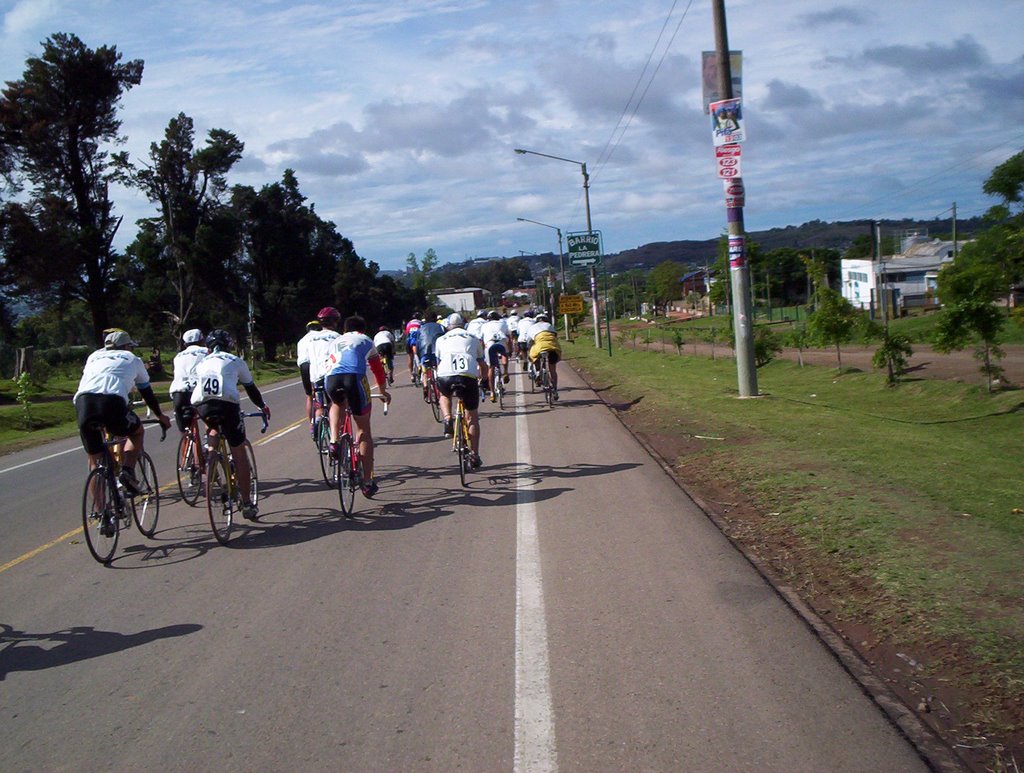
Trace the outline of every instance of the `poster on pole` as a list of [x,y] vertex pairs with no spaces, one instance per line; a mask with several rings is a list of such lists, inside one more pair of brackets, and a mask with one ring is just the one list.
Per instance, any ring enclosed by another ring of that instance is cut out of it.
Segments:
[[742,177],[741,164],[742,153],[740,145],[726,145],[717,147],[715,149],[717,176],[725,181]]
[[713,140],[715,146],[740,143],[746,140],[740,98],[712,102],[710,106]]
[[[710,113],[710,104],[723,98],[718,88],[718,70],[717,53],[713,51],[702,51],[702,82],[703,110],[706,115]],[[730,63],[733,97],[742,97],[742,51],[730,51]]]
[[728,240],[728,248],[729,264],[731,269],[741,269],[746,265],[745,238],[743,235],[729,235]]

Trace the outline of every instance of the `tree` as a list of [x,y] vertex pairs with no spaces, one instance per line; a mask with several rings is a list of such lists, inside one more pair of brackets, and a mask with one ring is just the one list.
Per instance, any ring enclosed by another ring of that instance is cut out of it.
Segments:
[[43,42],[43,55],[28,59],[22,79],[8,83],[0,99],[0,163],[16,184],[31,183],[31,193],[26,201],[6,203],[0,233],[5,264],[17,289],[51,305],[79,297],[89,305],[95,337],[109,324],[110,283],[118,258],[110,245],[120,223],[108,194],[109,160],[103,145],[120,141],[117,113],[122,94],[142,81],[143,60],[124,62],[114,46],[90,49],[75,35],[56,33]]
[[844,298],[836,291],[826,287],[819,287],[815,294],[815,311],[809,315],[807,326],[809,335],[815,340],[826,346],[834,346],[837,354],[837,368],[841,372],[841,345],[851,340],[861,316],[848,300]]
[[1008,204],[1021,204],[1024,199],[1024,150],[1016,154],[994,168],[990,176],[983,185],[983,191],[990,196],[997,196],[1001,198]]
[[666,260],[654,267],[649,274],[647,284],[648,299],[654,304],[655,308],[666,308],[670,302],[681,297],[681,280],[685,272],[685,267],[679,262],[672,260]]
[[982,361],[981,372],[985,374],[989,392],[993,390],[994,381],[1002,374],[997,362],[1004,355],[998,343],[1006,317],[993,303],[994,297],[1005,289],[1004,275],[997,265],[977,261],[963,262],[958,261],[944,267],[939,273],[938,280],[939,295],[943,302],[935,331],[934,344],[937,351],[944,352],[963,349],[973,341],[980,341],[975,355]]
[[202,248],[202,229],[211,227],[223,206],[221,198],[227,189],[226,174],[241,159],[244,145],[233,133],[220,129],[210,130],[205,147],[196,150],[194,143],[194,126],[191,118],[180,112],[169,124],[162,142],[150,144],[149,163],[138,167],[130,162],[126,153],[115,154],[113,160],[123,181],[141,190],[160,210],[159,231],[162,253],[158,272],[164,284],[173,290],[173,307],[165,299],[156,306],[167,316],[177,339],[184,328],[191,326],[189,321],[196,304],[197,274],[210,257]]

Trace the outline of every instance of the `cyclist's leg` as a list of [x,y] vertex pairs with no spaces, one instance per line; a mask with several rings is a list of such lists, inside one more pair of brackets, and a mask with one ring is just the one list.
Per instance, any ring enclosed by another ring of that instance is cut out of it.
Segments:
[[551,351],[548,358],[548,364],[550,380],[552,388],[557,392],[558,385],[557,370],[557,364],[559,359],[557,353]]
[[235,467],[235,473],[239,492],[244,507],[250,500],[250,467],[248,457],[245,450],[245,427],[240,408],[237,404],[228,403],[221,406],[222,416],[221,430],[228,444]]
[[310,363],[306,362],[299,365],[301,381],[305,395],[306,414],[309,422],[312,423],[314,415],[313,412],[313,386],[310,377]]
[[360,415],[353,413],[354,432],[355,436],[354,440],[358,445],[359,452],[363,465],[364,480],[367,484],[374,479],[374,445],[372,436],[370,411]]
[[438,400],[443,422],[444,432],[446,436],[451,434],[452,426],[452,393],[450,377],[439,377],[437,380],[438,392]]
[[88,458],[89,469],[91,470],[100,465],[104,460],[105,453],[103,436],[101,430],[103,422],[103,415],[99,403],[98,396],[85,393],[79,395],[75,401],[75,406],[81,441]]
[[479,457],[480,439],[481,434],[478,413],[480,398],[479,390],[475,379],[466,378],[463,393],[463,401],[466,412],[471,450]]

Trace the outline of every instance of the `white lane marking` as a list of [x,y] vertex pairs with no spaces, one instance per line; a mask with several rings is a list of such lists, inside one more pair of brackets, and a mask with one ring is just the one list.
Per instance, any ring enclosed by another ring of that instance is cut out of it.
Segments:
[[[59,452],[54,453],[43,457],[6,468],[0,470],[0,474],[6,473],[55,458],[62,455],[82,450],[80,446],[79,446]],[[267,394],[297,385],[302,382],[294,381],[264,391],[263,394]],[[148,427],[153,425],[146,425]]]
[[304,424],[308,425],[308,421],[306,419],[302,419],[295,424],[279,431],[270,437],[258,441],[255,445],[265,445],[296,429]]
[[[514,769],[517,773],[557,772],[557,764],[548,655],[548,648],[536,509],[532,491],[527,491],[521,479],[517,487],[516,629],[515,674],[515,736]],[[532,463],[523,391],[517,389],[516,438],[516,460],[520,470],[526,470]]]

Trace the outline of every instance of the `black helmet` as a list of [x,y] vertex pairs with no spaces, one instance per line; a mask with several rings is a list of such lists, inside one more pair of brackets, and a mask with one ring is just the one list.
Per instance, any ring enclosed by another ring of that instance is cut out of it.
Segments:
[[214,329],[208,335],[206,339],[207,346],[211,349],[219,349],[222,351],[229,351],[234,349],[234,340],[228,331],[221,329]]
[[487,315],[489,320],[501,320],[501,315],[497,310],[492,310]]

